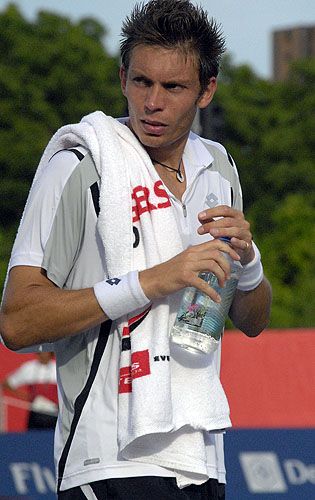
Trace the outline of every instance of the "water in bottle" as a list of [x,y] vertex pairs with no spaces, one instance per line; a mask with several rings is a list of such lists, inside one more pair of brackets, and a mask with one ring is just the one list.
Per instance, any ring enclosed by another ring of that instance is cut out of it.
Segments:
[[199,274],[221,297],[221,303],[214,302],[209,296],[192,287],[186,289],[173,327],[170,334],[172,342],[178,344],[185,349],[195,353],[210,353],[216,350],[219,344],[226,318],[230,308],[242,270],[242,266],[238,261],[234,261],[228,254],[224,253],[225,258],[228,259],[231,267],[231,274],[230,279],[226,281],[224,287],[220,287],[216,276],[210,272],[204,272]]

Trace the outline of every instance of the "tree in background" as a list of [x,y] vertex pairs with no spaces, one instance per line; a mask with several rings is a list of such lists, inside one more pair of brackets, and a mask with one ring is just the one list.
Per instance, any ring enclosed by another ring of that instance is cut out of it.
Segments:
[[9,5],[0,15],[0,161],[1,183],[0,210],[0,284],[4,281],[7,264],[16,230],[35,170],[43,150],[52,134],[63,124],[80,121],[82,116],[97,109],[114,116],[122,115],[125,105],[120,90],[118,74],[119,59],[108,55],[102,43],[107,31],[94,19],[83,19],[77,23],[49,12],[40,12],[34,22],[26,20],[15,5]]
[[13,4],[0,14],[0,166],[2,178],[0,205],[0,225],[7,228],[19,218],[38,162],[44,148],[53,133],[64,124],[79,121],[82,116],[97,109],[102,109],[105,113],[117,116],[121,114],[124,108],[124,102],[120,91],[118,73],[118,58],[109,57],[102,43],[106,30],[94,19],[82,19],[79,23],[74,23],[68,19],[48,12],[40,12],[34,22],[27,21]]
[[[313,162],[315,118],[315,62],[306,60],[294,64],[288,82],[272,82],[261,79],[247,66],[234,67],[228,55],[224,61],[217,93],[214,101],[210,106],[211,138],[223,142],[237,163],[243,188],[246,214],[252,224],[254,236],[262,252],[265,270],[273,285],[274,295],[271,327],[314,326],[315,294],[315,232],[314,221],[315,209],[315,172]],[[0,218],[0,278],[3,282],[14,235],[37,164],[44,148],[53,133],[64,124],[79,121],[83,115],[98,109],[115,117],[124,113],[125,102],[121,94],[118,73],[118,58],[109,57],[102,43],[107,31],[94,19],[83,19],[76,24],[67,18],[46,12],[40,12],[34,22],[28,22],[12,4],[0,14],[0,161],[1,177]]]
[[271,325],[277,327],[314,326],[315,297],[314,290],[315,262],[315,228],[314,224],[315,208],[314,130],[315,126],[315,60],[300,61],[292,65],[290,78],[285,82],[275,83],[259,79],[248,66],[233,67],[228,57],[223,67],[222,79],[216,97],[223,116],[222,123],[221,138],[237,163],[243,188],[246,214],[251,221],[255,239],[262,251],[265,270],[272,283],[274,295]]

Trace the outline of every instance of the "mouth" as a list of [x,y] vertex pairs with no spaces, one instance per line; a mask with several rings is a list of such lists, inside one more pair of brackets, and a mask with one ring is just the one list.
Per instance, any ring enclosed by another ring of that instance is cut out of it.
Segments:
[[158,121],[144,120],[140,120],[143,128],[145,132],[151,135],[162,135],[164,132],[167,126],[166,124]]

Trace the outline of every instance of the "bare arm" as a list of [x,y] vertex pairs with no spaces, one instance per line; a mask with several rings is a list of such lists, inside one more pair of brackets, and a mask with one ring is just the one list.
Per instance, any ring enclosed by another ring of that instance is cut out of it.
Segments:
[[61,338],[72,335],[99,324],[107,319],[97,301],[92,288],[71,291],[59,289],[46,277],[45,273],[40,267],[18,266],[11,269],[0,316],[0,331],[8,348],[15,350],[37,344],[55,341]]
[[[32,345],[55,341],[62,338],[73,335],[95,326],[108,319],[99,305],[92,288],[77,290],[65,290],[57,288],[47,277],[42,268],[26,266],[17,266],[11,269],[0,316],[0,331],[7,346],[13,350],[21,349]],[[221,252],[226,251],[235,259],[239,258],[238,253],[220,240],[215,240],[192,247],[179,254],[170,260],[139,273],[140,283],[146,296],[151,300],[171,294],[187,286],[194,286],[205,292],[215,300],[218,300],[218,295],[207,283],[198,277],[199,271],[213,271],[217,276],[222,287],[229,273],[229,266]]]
[[[7,346],[13,350],[21,349],[32,345],[55,341],[93,327],[108,319],[99,305],[92,288],[77,290],[65,290],[57,288],[48,278],[42,268],[26,266],[15,266],[10,273],[0,317],[0,331]],[[218,294],[203,280],[198,276],[201,271],[211,271],[217,276],[220,286],[223,286],[230,273],[229,265],[221,252],[227,252],[234,259],[246,264],[253,259],[253,250],[251,244],[251,233],[242,213],[228,207],[218,207],[207,211],[206,217],[202,224],[205,229],[216,237],[220,236],[231,236],[232,247],[217,239],[191,247],[165,262],[139,273],[139,280],[145,295],[151,300],[163,297],[189,286],[193,286],[209,295],[215,301],[219,300]],[[231,317],[236,326],[250,336],[257,335],[268,322],[271,297],[270,287],[266,281],[255,290],[250,292],[237,292],[231,311]],[[213,220],[219,216],[223,217],[221,221]]]
[[[233,248],[237,251],[241,258],[240,263],[245,265],[251,262],[255,256],[252,244],[252,236],[249,223],[245,218],[242,212],[227,206],[219,206],[205,211],[199,215],[201,225],[198,231],[201,234],[209,232],[214,238],[226,237],[230,237]],[[245,292],[237,290],[229,314],[233,324],[248,336],[257,336],[263,329],[267,327],[269,321],[272,297],[272,292],[270,284],[266,278],[264,277],[262,282],[253,290]]]
[[267,279],[265,277],[258,287],[251,291],[245,292],[238,290],[237,291],[230,310],[229,315],[234,325],[248,336],[253,337],[259,335],[268,325],[270,314],[272,296],[271,287]]

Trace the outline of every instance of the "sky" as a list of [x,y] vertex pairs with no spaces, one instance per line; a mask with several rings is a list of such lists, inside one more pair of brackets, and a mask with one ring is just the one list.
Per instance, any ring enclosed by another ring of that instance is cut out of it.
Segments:
[[[297,26],[309,26],[315,24],[315,0],[199,0],[197,3],[207,10],[210,17],[214,17],[222,26],[225,35],[228,52],[232,55],[232,62],[237,65],[242,64],[249,64],[258,76],[269,79],[272,75],[272,31]],[[105,46],[111,54],[117,54],[119,50],[120,29],[122,21],[130,12],[137,1],[133,0],[14,0],[10,3],[15,3],[29,20],[34,19],[38,10],[48,10],[69,17],[75,21],[83,17],[93,17],[108,29],[108,34],[105,40]],[[9,0],[0,0],[0,12],[7,6]]]

